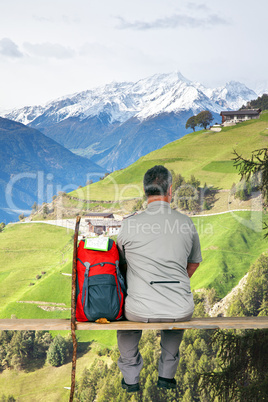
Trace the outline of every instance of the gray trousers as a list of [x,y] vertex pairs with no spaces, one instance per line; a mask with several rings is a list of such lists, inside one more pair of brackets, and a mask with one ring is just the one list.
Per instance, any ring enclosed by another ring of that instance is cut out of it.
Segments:
[[[143,365],[143,360],[138,348],[139,342],[142,334],[142,330],[118,330],[117,333],[118,347],[120,352],[120,356],[118,360],[118,366],[123,375],[124,379],[127,384],[135,384],[139,382],[139,375]],[[167,378],[174,378],[179,362],[179,348],[183,335],[183,330],[161,330],[161,340],[160,344],[161,348],[161,353],[158,366],[158,372],[159,376]],[[143,319],[126,313],[126,318],[132,321],[149,322],[168,322],[185,321],[190,319],[191,315],[183,318],[171,320],[165,319]]]

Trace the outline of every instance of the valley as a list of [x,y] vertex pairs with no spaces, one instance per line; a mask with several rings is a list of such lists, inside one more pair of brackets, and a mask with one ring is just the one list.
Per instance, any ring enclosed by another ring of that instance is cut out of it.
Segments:
[[[102,180],[98,182],[71,192],[69,195],[78,199],[89,200],[100,200],[117,202],[132,198],[141,197],[143,193],[142,186],[142,179],[144,174],[148,169],[157,164],[161,164],[178,174],[181,173],[187,180],[193,175],[200,181],[202,186],[206,183],[207,187],[212,186],[221,190],[230,190],[233,183],[238,183],[239,180],[238,169],[235,168],[233,160],[234,156],[234,149],[245,157],[250,157],[252,150],[267,147],[268,141],[268,112],[264,111],[259,120],[241,123],[236,126],[223,128],[221,132],[217,133],[209,130],[203,130],[191,133],[176,141],[170,143],[159,149],[148,154],[126,168],[117,171],[110,174]],[[230,204],[226,204],[222,207],[222,211],[228,210]]]
[[[268,114],[266,110],[258,120],[223,128],[221,132],[216,133],[209,130],[202,130],[189,134],[145,155],[126,167],[103,176],[105,170],[101,167],[96,174],[103,177],[97,182],[81,186],[72,191],[64,191],[54,196],[52,201],[38,206],[36,210],[30,217],[34,222],[9,223],[0,234],[1,241],[0,248],[0,293],[1,301],[0,318],[70,318],[73,232],[72,221],[78,213],[84,217],[90,211],[111,211],[122,216],[131,213],[143,195],[142,180],[145,171],[156,164],[161,164],[173,171],[175,175],[182,174],[186,181],[194,176],[200,183],[200,189],[211,189],[216,194],[209,208],[182,212],[191,215],[200,237],[203,259],[202,263],[191,280],[191,286],[194,291],[197,315],[207,314],[204,309],[208,304],[210,309],[220,300],[229,295],[249,271],[249,268],[267,255],[267,242],[264,238],[262,228],[268,222],[265,208],[263,211],[261,195],[254,192],[243,201],[230,192],[234,184],[239,182],[238,170],[233,165],[234,149],[245,157],[250,157],[252,150],[267,147],[268,135]],[[45,361],[39,366],[30,363],[24,370],[6,369],[0,374],[0,388],[5,387],[5,392],[12,394],[21,401],[49,400],[54,401],[67,399],[69,392],[66,388],[70,383],[70,359],[60,367],[52,367]],[[116,333],[112,331],[77,331],[79,344],[83,350],[79,353],[77,365],[77,380],[81,385],[88,374],[85,370],[97,358],[99,370],[107,364],[107,372],[111,374],[115,369],[116,349]],[[197,343],[206,338],[207,334],[195,335],[188,331],[182,349],[182,359],[189,368],[188,356],[195,353],[185,349],[189,338],[197,339],[192,348],[198,350],[201,357],[198,364],[207,358],[206,352],[198,348]],[[56,219],[65,219],[64,228],[54,225]],[[66,337],[70,331],[53,331],[53,338],[59,333]],[[71,169],[80,164],[78,160],[70,164]],[[179,208],[174,197],[172,208]],[[35,130],[26,135],[38,135]],[[79,182],[79,172],[75,171],[77,179]],[[82,158],[81,162],[93,162]],[[88,231],[85,223],[82,230]],[[234,302],[233,312],[238,307]],[[25,126],[19,126],[23,132]],[[12,385],[16,378],[16,386]],[[59,147],[58,152],[64,152]]]

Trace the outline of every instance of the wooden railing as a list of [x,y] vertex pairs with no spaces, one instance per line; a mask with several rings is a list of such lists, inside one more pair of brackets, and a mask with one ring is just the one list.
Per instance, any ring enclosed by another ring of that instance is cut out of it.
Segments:
[[[127,321],[116,321],[106,324],[101,324],[93,322],[76,322],[75,324],[76,330],[127,330],[140,329],[144,330],[149,329],[228,329],[263,329],[268,328],[268,317],[209,317],[193,318],[189,321],[166,323],[161,322],[153,323],[147,323]],[[71,320],[65,319],[0,319],[0,330],[71,330]]]

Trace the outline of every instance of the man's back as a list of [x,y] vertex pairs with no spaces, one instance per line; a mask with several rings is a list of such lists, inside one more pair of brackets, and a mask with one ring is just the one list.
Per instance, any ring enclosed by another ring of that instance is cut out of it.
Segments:
[[117,241],[121,255],[125,256],[127,263],[127,276],[128,292],[125,309],[126,313],[146,318],[158,318],[177,319],[192,314],[194,306],[187,269],[187,263],[201,263],[200,243],[194,225],[189,217],[171,209],[169,203],[162,201],[156,201],[149,204],[147,210],[140,214],[129,218],[125,221]]
[[[120,263],[125,267],[127,264],[127,283],[128,289],[125,307],[125,315],[127,319],[134,321],[150,322],[155,321],[178,321],[191,319],[194,307],[193,299],[190,288],[189,278],[194,273],[202,259],[198,234],[190,218],[172,210],[169,205],[172,199],[172,175],[164,166],[156,165],[147,171],[144,176],[143,183],[148,205],[147,210],[137,216],[127,219],[122,226],[117,241],[121,259]],[[118,365],[123,375],[122,387],[129,392],[135,392],[139,390],[139,376],[143,360],[138,348],[142,330],[119,330],[117,333],[120,356],[118,360]],[[179,361],[179,348],[183,334],[183,330],[161,330],[161,352],[158,369],[159,376],[157,386],[161,388],[172,389],[176,388],[176,381],[174,377]]]

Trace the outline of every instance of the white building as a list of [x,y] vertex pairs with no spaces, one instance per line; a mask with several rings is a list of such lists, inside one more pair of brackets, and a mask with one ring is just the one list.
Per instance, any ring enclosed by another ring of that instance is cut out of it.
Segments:
[[261,109],[241,109],[243,110],[235,111],[222,111],[219,116],[222,116],[222,125],[226,126],[230,125],[234,125],[237,123],[247,121],[253,119],[257,119],[260,117]]

